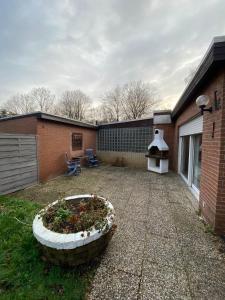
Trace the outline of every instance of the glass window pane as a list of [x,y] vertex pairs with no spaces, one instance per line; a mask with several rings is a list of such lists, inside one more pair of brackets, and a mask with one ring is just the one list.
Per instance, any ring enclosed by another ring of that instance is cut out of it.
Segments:
[[194,154],[193,171],[193,183],[195,187],[200,188],[200,184],[201,166],[202,148],[202,134],[198,134],[193,137]]
[[186,136],[182,137],[182,145],[181,162],[181,173],[187,178],[188,178],[188,174],[189,158],[189,144],[190,138],[189,136]]

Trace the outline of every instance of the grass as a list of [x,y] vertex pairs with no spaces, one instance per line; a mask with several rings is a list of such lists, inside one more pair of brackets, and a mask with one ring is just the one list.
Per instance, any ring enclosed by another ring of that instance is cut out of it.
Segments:
[[0,237],[1,241],[0,246],[0,299],[36,299],[40,300],[57,299],[84,299],[88,287],[96,266],[95,265],[70,269],[65,269],[55,266],[50,265],[46,262],[42,261],[38,245],[32,234],[32,221],[35,215],[41,208],[40,204],[13,198],[0,196]]

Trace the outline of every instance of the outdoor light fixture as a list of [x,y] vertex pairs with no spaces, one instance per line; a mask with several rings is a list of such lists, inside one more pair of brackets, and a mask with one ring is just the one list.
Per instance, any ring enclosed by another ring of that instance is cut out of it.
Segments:
[[201,95],[196,99],[196,103],[198,107],[199,107],[201,111],[201,115],[203,115],[204,111],[212,112],[212,107],[207,108],[207,109],[205,108],[209,102],[209,97],[205,95]]

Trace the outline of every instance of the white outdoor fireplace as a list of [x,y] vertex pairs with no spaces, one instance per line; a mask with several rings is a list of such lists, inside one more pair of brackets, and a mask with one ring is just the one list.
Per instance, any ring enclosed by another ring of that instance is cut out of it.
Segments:
[[167,173],[168,171],[168,154],[169,148],[163,138],[163,134],[164,134],[163,130],[158,129],[154,129],[154,138],[150,145],[148,147],[148,155],[146,155],[147,159],[148,157],[147,168],[150,171],[156,172],[161,174],[163,173]]

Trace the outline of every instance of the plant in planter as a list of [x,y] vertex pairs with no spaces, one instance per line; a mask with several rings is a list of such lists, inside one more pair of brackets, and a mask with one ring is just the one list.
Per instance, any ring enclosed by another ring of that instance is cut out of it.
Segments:
[[112,204],[108,201],[105,198],[93,195],[79,195],[69,197],[54,202],[41,211],[35,218],[33,222],[33,231],[34,235],[40,244],[45,258],[51,262],[57,264],[73,266],[88,262],[93,258],[101,253],[107,245],[115,230],[114,219],[115,216]]

